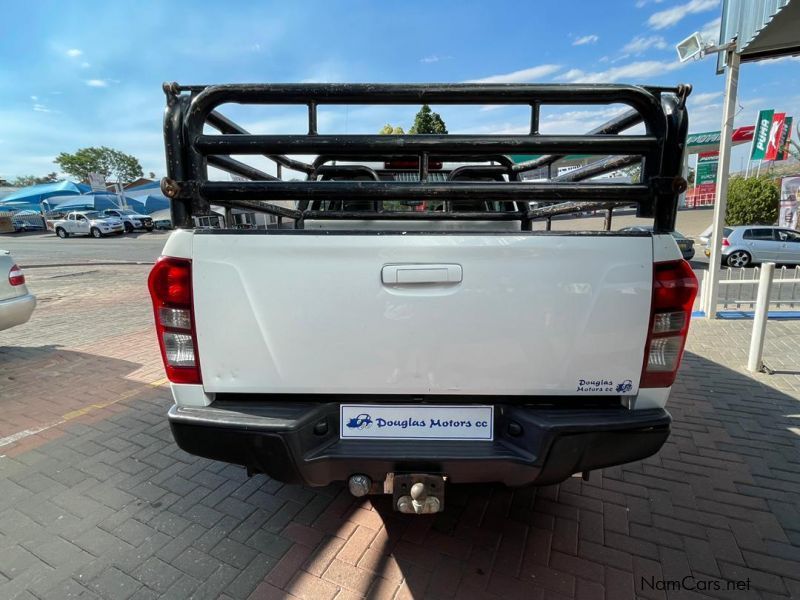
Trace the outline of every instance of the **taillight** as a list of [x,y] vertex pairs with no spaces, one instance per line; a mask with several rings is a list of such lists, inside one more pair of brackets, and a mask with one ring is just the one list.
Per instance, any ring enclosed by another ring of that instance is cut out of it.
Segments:
[[728,239],[727,238],[723,238],[721,243],[722,247],[729,247],[730,245],[730,243]]
[[16,286],[21,285],[25,283],[25,277],[22,271],[18,265],[14,264],[11,268],[8,275],[8,280],[11,286]]
[[168,257],[160,257],[149,274],[148,285],[153,304],[157,334],[167,376],[170,382],[188,384],[202,384],[197,347],[197,339],[193,313],[191,261],[187,259]]
[[673,384],[681,359],[688,330],[693,305],[698,289],[698,284],[695,274],[686,260],[679,260],[654,264],[651,316],[644,358],[643,370],[640,384],[640,388],[668,387]]

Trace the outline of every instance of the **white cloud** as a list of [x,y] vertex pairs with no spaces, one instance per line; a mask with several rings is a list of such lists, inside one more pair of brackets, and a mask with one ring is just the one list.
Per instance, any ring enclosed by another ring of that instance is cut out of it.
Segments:
[[636,36],[627,44],[623,47],[622,51],[627,54],[639,55],[652,48],[663,50],[668,48],[668,45],[663,37],[659,35],[653,35],[651,36]]
[[642,8],[648,4],[652,3],[655,4],[659,4],[663,2],[665,0],[637,0],[636,5],[635,3],[636,8]]
[[448,55],[446,56],[440,56],[434,54],[421,58],[419,62],[427,64],[439,62],[445,60],[449,60],[454,57]]
[[67,56],[74,58],[81,56],[83,54],[82,50],[76,48],[72,48],[67,50],[66,53]]
[[83,61],[80,66],[83,68],[88,68],[91,66],[89,62]]
[[53,112],[45,106],[37,103],[33,105],[33,110],[36,112],[48,113]]
[[758,66],[767,66],[790,61],[793,62],[800,62],[800,56],[785,56],[781,57],[758,61]]
[[663,61],[639,61],[617,67],[613,67],[604,71],[588,72],[578,69],[571,69],[558,78],[570,82],[595,83],[609,83],[624,79],[637,79],[659,75],[683,67],[682,63]]
[[561,134],[584,133],[629,110],[627,106],[614,106],[597,109],[575,110],[549,114],[542,121],[540,131],[546,134]]
[[721,17],[715,19],[704,24],[700,31],[701,37],[706,41],[716,43],[720,39]]
[[585,72],[576,68],[574,68],[569,70],[565,73],[559,76],[558,79],[569,81],[574,81],[585,74]]
[[102,79],[90,79],[85,81],[86,85],[90,87],[104,88],[108,86],[108,80]]
[[[707,104],[690,106],[689,113],[692,131],[711,131],[720,129],[722,110],[722,102],[712,102]],[[764,108],[769,99],[762,97],[754,97],[746,99],[742,99],[737,103],[735,121],[735,127],[751,125],[755,122],[758,109]],[[692,101],[693,95],[688,100]]]
[[578,38],[573,41],[572,45],[575,46],[585,45],[589,44],[593,44],[599,41],[599,36],[595,34],[589,34],[591,35],[586,35]]
[[722,96],[722,92],[721,91],[717,92],[709,92],[705,93],[693,94],[689,96],[689,102],[696,105],[705,105],[715,100],[716,100]]
[[[547,134],[573,134],[584,133],[600,125],[626,111],[628,107],[615,106],[603,107],[604,108],[577,110],[549,113],[544,115],[540,124],[540,132]],[[492,123],[487,123],[466,128],[468,133],[499,134],[524,134],[529,133],[530,121],[520,122],[497,121]],[[634,128],[633,132],[638,133]]]
[[515,71],[510,73],[494,75],[478,79],[468,81],[468,83],[518,83],[535,81],[553,74],[562,68],[558,65],[550,64],[546,64]]
[[32,95],[31,94],[30,99],[35,102],[38,101],[38,96],[34,95]]
[[689,15],[704,12],[716,8],[719,4],[719,0],[690,0],[687,3],[654,13],[650,16],[647,22],[650,27],[658,30],[673,26]]

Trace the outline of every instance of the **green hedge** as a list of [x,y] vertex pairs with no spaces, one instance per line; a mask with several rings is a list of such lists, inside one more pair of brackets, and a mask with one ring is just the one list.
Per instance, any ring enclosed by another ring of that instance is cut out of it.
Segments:
[[749,225],[753,224],[772,225],[776,222],[779,214],[780,192],[778,186],[773,180],[766,177],[752,177],[748,178],[734,177],[729,180],[726,220],[727,225]]

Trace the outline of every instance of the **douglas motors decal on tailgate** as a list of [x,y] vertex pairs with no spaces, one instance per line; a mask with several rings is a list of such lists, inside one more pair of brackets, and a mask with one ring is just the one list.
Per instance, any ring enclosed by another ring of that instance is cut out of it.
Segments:
[[578,382],[576,392],[583,393],[606,393],[629,394],[633,389],[633,382],[629,378],[615,383],[613,380],[600,378],[598,379],[579,379]]
[[344,439],[352,438],[369,439],[427,439],[450,440],[482,440],[491,441],[493,437],[493,406],[471,405],[466,406],[417,404],[395,405],[353,405],[341,404],[340,409],[340,437]]

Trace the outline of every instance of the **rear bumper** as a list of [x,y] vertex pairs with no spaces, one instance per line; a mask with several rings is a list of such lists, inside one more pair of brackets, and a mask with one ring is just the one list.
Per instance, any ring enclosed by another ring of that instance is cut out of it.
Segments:
[[31,293],[25,295],[6,300],[0,300],[0,331],[14,326],[26,323],[30,318],[36,304],[36,299]]
[[[182,449],[192,454],[248,467],[280,481],[318,486],[344,480],[356,473],[367,474],[374,481],[383,481],[387,473],[445,473],[453,483],[499,482],[512,486],[557,483],[576,473],[639,460],[657,452],[669,436],[671,417],[664,409],[630,410],[623,408],[577,409],[538,408],[519,405],[495,405],[495,441],[339,440],[339,403],[269,402],[243,403],[216,402],[207,407],[185,407],[174,405],[168,413],[174,438]],[[520,435],[510,435],[509,426],[513,422],[521,427]]]

